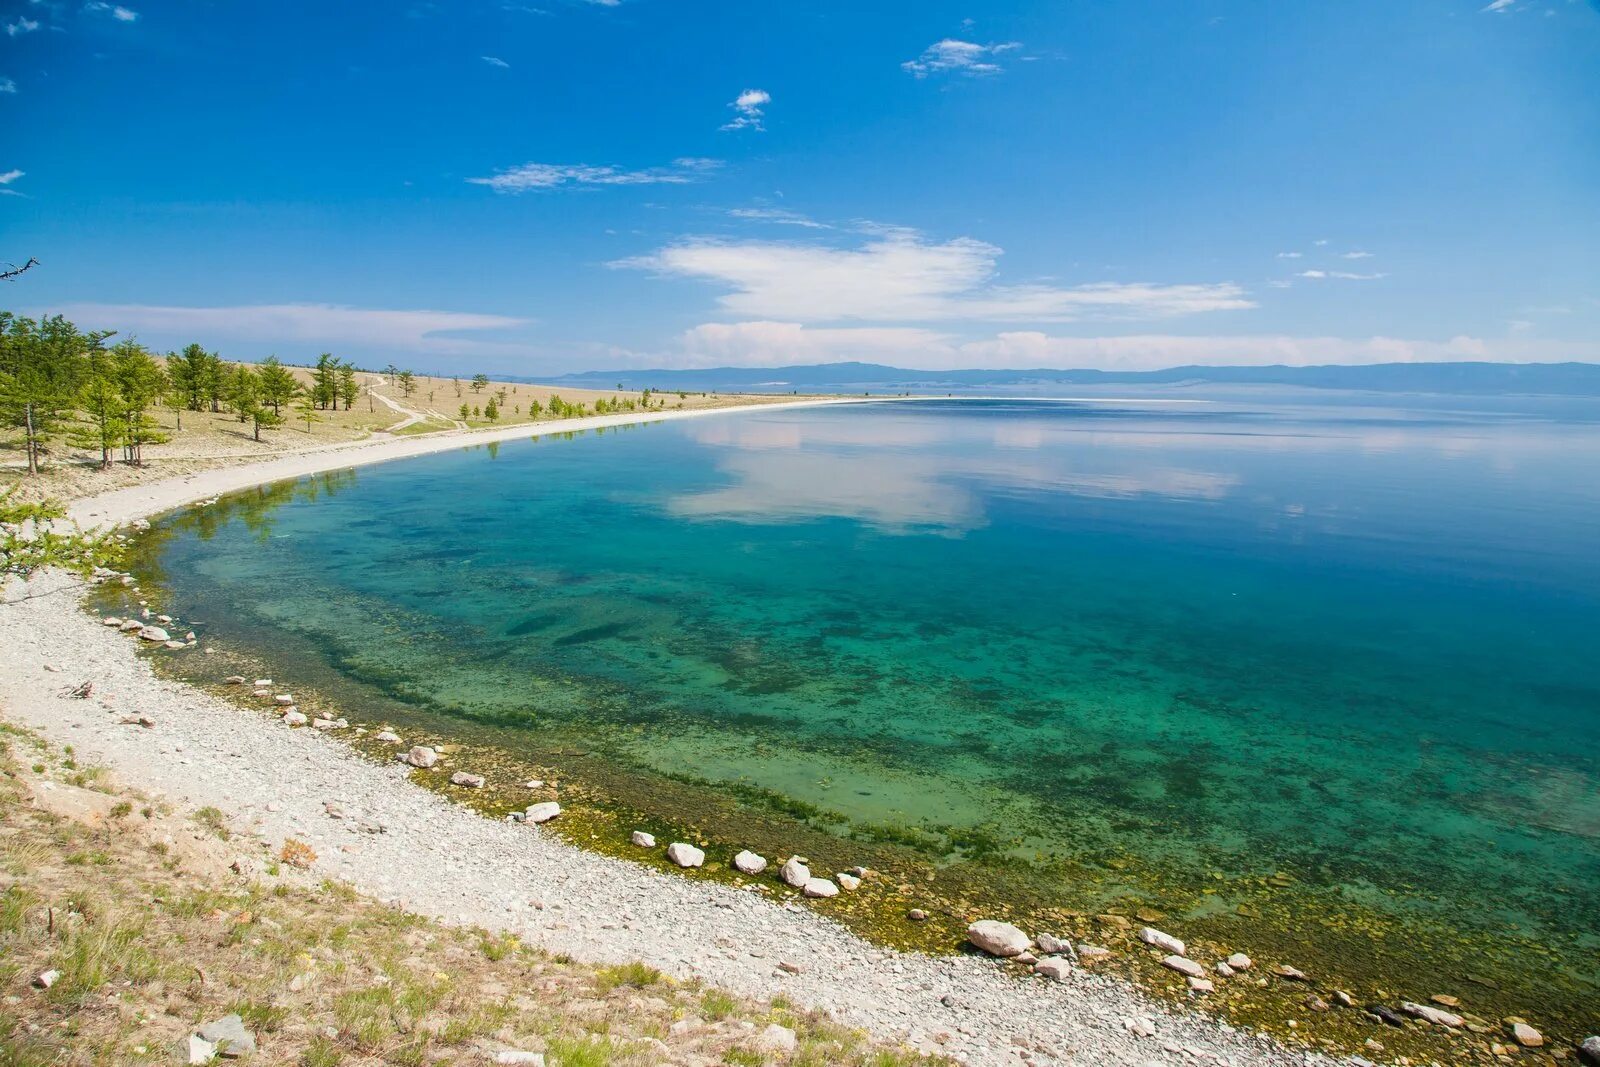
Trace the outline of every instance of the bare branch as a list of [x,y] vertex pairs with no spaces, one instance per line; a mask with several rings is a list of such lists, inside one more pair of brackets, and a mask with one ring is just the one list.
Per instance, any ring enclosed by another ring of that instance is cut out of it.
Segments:
[[21,267],[12,266],[0,273],[0,280],[8,280],[16,278],[34,266],[39,265],[39,261],[35,257],[30,257]]

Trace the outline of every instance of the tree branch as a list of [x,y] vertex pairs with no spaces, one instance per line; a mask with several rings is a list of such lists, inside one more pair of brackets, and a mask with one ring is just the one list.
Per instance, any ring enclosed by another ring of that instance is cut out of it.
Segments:
[[7,280],[14,279],[33,267],[39,265],[39,261],[35,257],[30,257],[21,267],[11,266],[6,270],[0,273],[0,280]]

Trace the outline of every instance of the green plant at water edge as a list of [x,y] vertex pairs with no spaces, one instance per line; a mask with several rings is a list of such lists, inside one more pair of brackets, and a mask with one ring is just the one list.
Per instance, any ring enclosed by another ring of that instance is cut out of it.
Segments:
[[28,578],[41,569],[55,567],[83,576],[89,576],[96,567],[111,567],[121,559],[121,546],[109,534],[83,530],[74,523],[63,530],[67,509],[57,501],[23,502],[15,499],[17,486],[0,493],[0,577]]

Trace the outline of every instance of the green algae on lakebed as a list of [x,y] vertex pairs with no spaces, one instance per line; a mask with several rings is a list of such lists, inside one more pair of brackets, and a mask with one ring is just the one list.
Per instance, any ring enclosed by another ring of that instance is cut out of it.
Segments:
[[[1600,573],[1585,536],[1598,510],[1571,472],[1600,456],[1593,425],[1366,411],[1184,411],[966,403],[737,416],[566,443],[520,443],[248,492],[156,523],[137,570],[220,643],[292,669],[295,685],[396,728],[558,771],[578,802],[557,832],[630,857],[625,823],[777,855],[799,852],[834,870],[864,863],[892,876],[822,906],[882,942],[947,951],[973,914],[1016,915],[1030,928],[1122,943],[1129,935],[1093,915],[1158,913],[1188,941],[1296,966],[1361,1001],[1453,993],[1484,1019],[1524,1014],[1552,1036],[1575,1038],[1595,1025],[1596,947],[1585,917],[1600,913],[1600,794],[1594,757],[1600,669],[1581,647],[1600,622]],[[1303,988],[1228,983],[1201,1006],[1246,1019],[1281,1001],[1280,1028],[1332,1033],[1358,1012],[1306,1014]],[[1118,955],[1154,988],[1177,994],[1176,979],[1133,950]],[[1351,1027],[1394,1048],[1414,1037],[1360,1019]],[[929,924],[906,923],[904,905],[936,912]]]

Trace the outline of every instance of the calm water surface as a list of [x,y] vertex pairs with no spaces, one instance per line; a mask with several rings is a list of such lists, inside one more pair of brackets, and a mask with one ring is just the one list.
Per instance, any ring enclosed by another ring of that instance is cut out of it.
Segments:
[[183,612],[265,645],[280,634],[349,676],[436,716],[571,733],[635,768],[757,785],[837,812],[853,824],[917,831],[954,857],[998,847],[1030,860],[1110,861],[1134,855],[1182,874],[1228,880],[1280,871],[1350,899],[1546,938],[1582,969],[1600,900],[1600,412],[1580,404],[1501,403],[1498,410],[1375,407],[1347,398],[1335,405],[1254,399],[1215,403],[917,402],[714,416],[562,440],[550,436],[359,470],[326,493],[327,481],[172,520],[158,561]]

